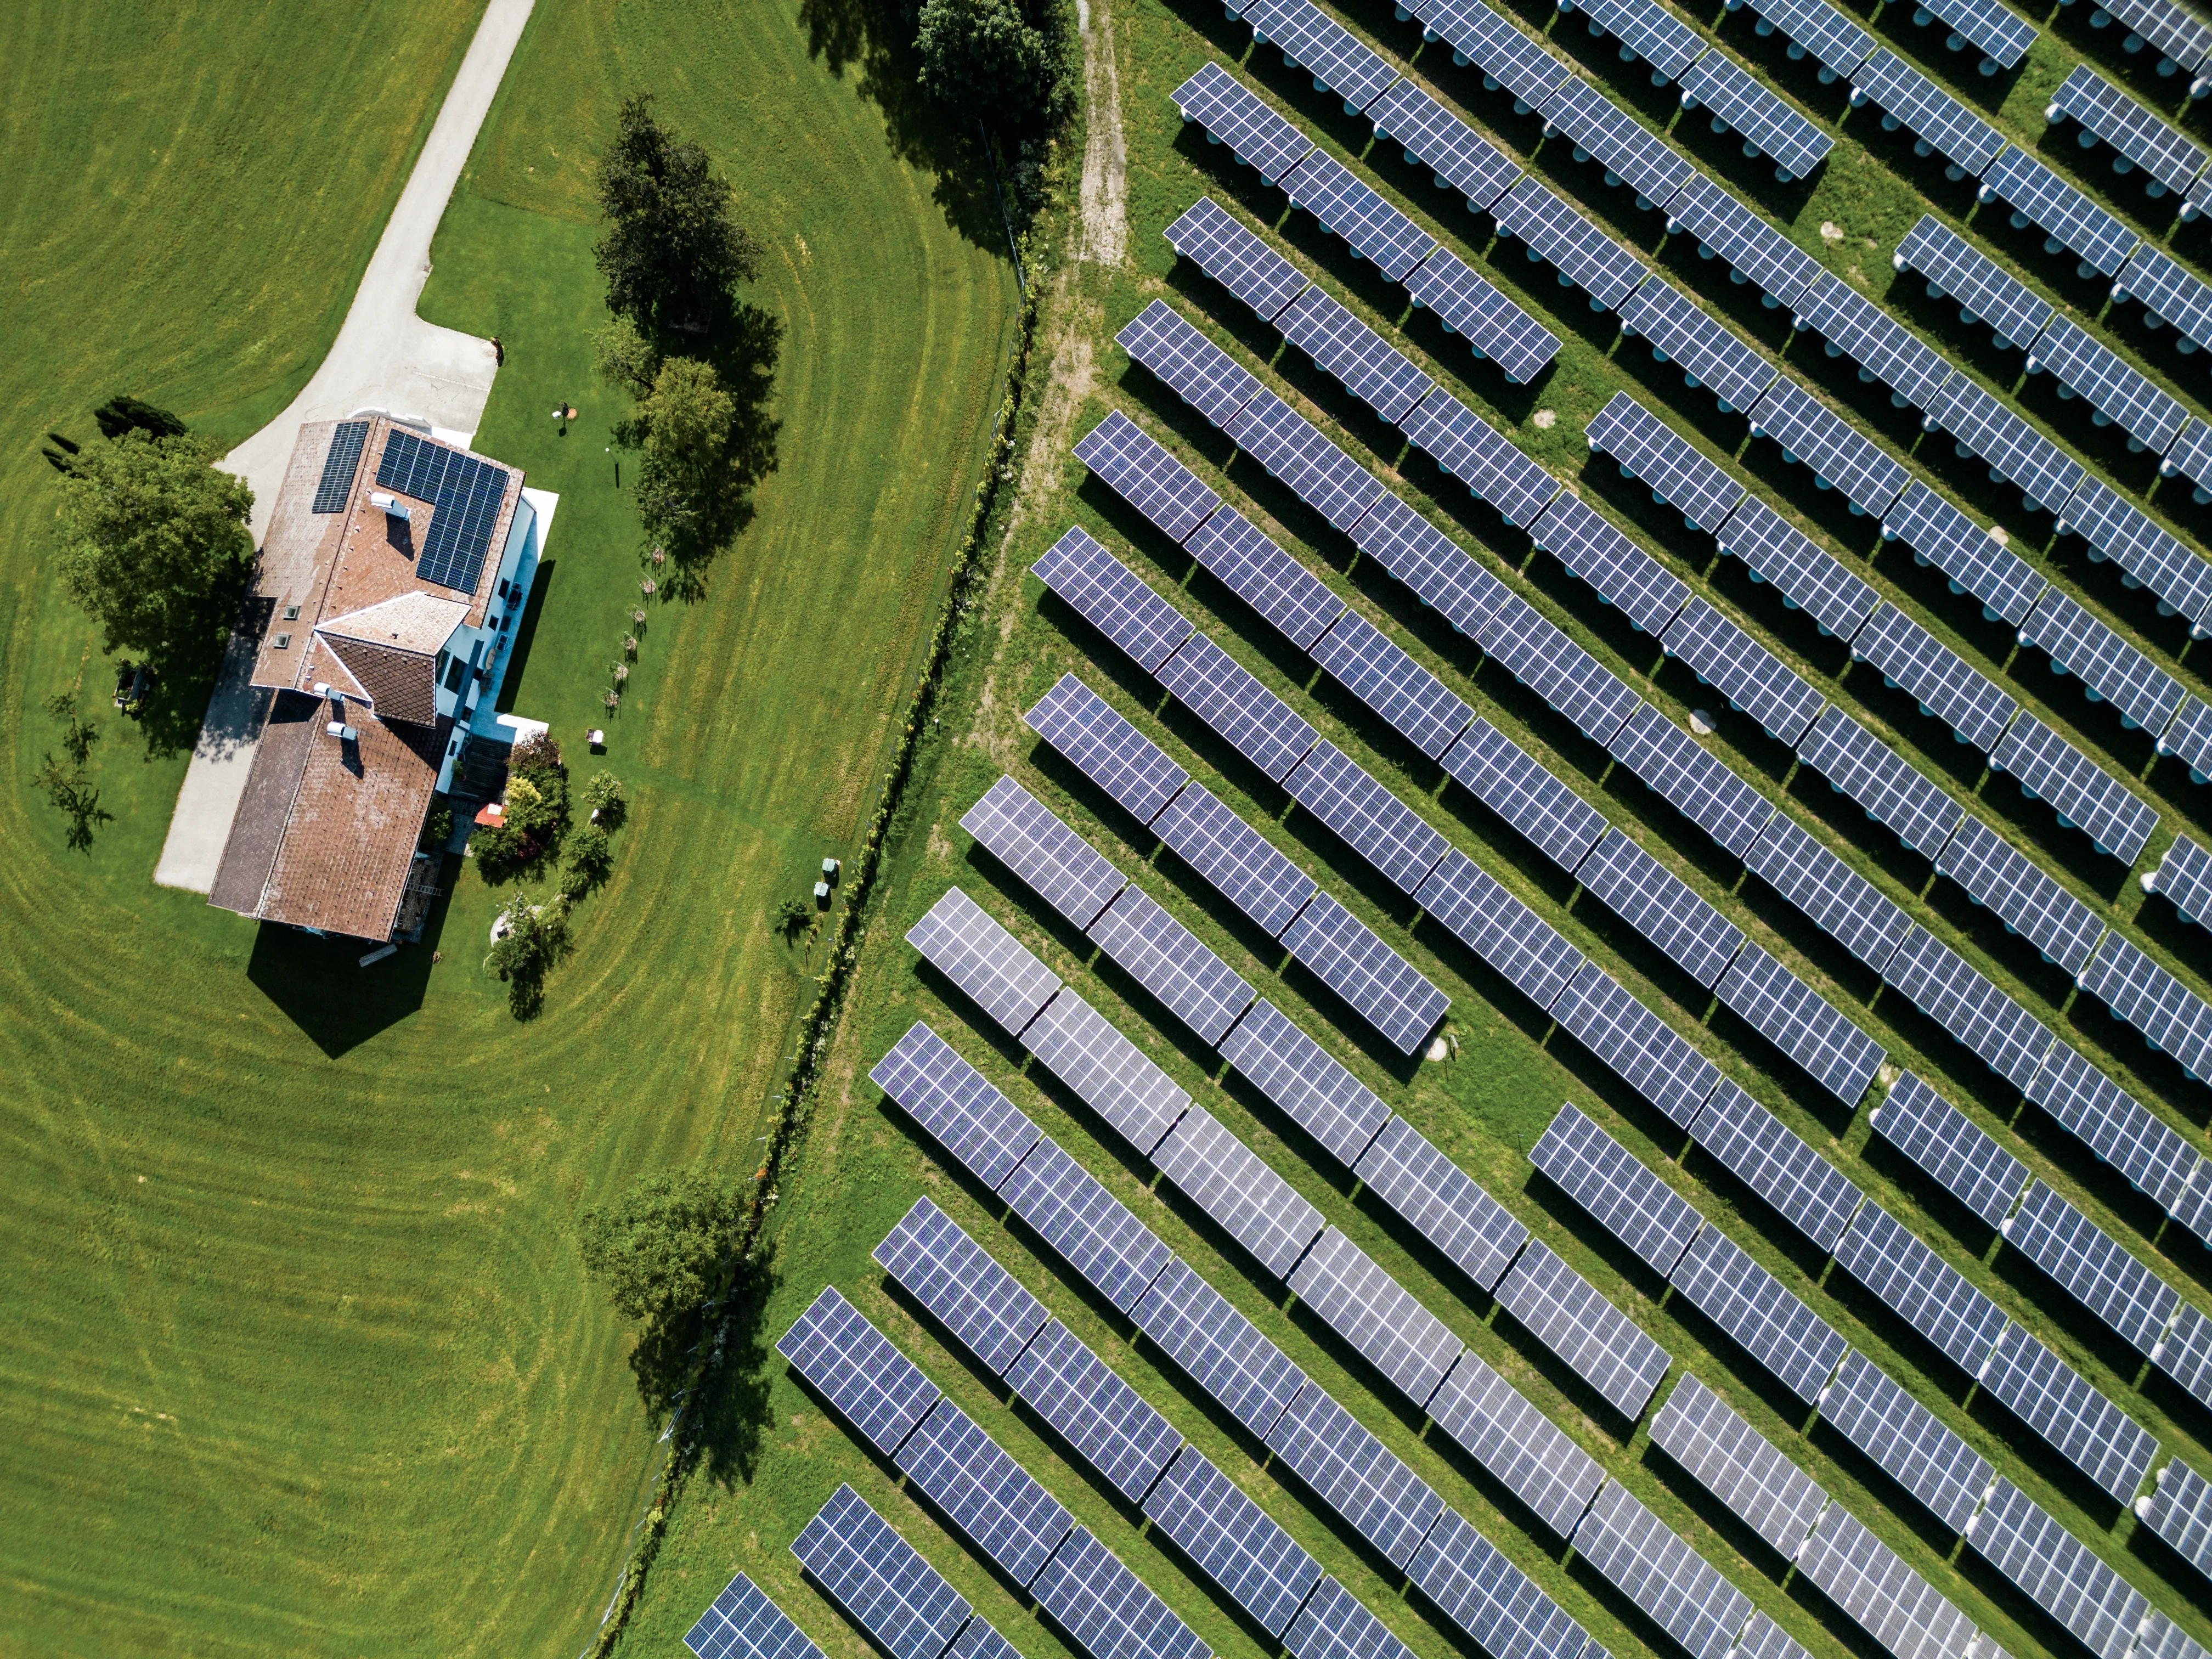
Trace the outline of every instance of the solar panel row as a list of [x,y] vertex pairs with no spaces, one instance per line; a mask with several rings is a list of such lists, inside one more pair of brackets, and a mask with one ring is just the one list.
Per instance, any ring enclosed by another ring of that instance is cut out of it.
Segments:
[[1983,202],[2007,201],[2013,209],[2016,227],[2032,223],[2045,231],[2046,252],[2071,252],[2078,260],[2077,275],[2112,276],[2121,269],[2142,239],[2039,160],[2015,148],[2008,148],[1983,173],[1977,193]]
[[1827,1493],[1693,1375],[1686,1375],[1653,1419],[1650,1439],[1787,1561],[1794,1561],[1827,1504]]
[[2206,613],[2212,609],[2212,565],[2098,478],[2087,478],[2058,512],[2059,528],[2081,536],[2088,545],[2093,562],[2112,562],[2129,579],[2151,590],[2165,613],[2178,613],[2191,621],[2192,637],[2205,637],[2212,624]]
[[1753,1610],[1750,1601],[1622,1486],[1613,1482],[1601,1491],[1577,1527],[1572,1540],[1577,1553],[1696,1659],[1724,1659]]
[[2212,159],[2212,155],[2086,64],[2076,64],[2053,94],[2045,113],[2052,125],[2070,118],[2086,134],[2109,145],[2131,167],[2140,168],[2149,177],[2154,195],[2185,191]]
[[1797,1559],[1798,1570],[1897,1659],[1943,1659],[1943,1656],[1978,1652],[1979,1632],[1960,1610],[1840,1504],[1832,1504]]
[[2146,1598],[2008,1480],[1999,1479],[1987,1503],[1965,1529],[1969,1545],[2101,1659],[2120,1659],[2130,1650],[2149,1606]]
[[738,1573],[685,1634],[685,1644],[698,1659],[823,1659],[822,1651],[745,1574]]
[[973,1613],[972,1606],[849,1485],[842,1485],[789,1546],[804,1571],[895,1659],[939,1659]]
[[1776,1278],[1717,1228],[1706,1227],[1697,1237],[1670,1276],[1675,1291],[1809,1407],[1817,1401],[1849,1349],[1844,1339]]
[[1990,1227],[2002,1228],[2030,1178],[2027,1168],[1916,1075],[1908,1072],[1899,1078],[1870,1121],[1871,1127]]
[[1923,10],[1913,14],[1915,21],[1924,27],[1937,18],[1951,26],[1953,32],[1945,43],[1953,51],[1960,50],[1967,43],[1983,51],[1981,72],[1989,76],[2015,66],[2037,38],[2038,31],[2030,23],[1995,0],[1932,0]]

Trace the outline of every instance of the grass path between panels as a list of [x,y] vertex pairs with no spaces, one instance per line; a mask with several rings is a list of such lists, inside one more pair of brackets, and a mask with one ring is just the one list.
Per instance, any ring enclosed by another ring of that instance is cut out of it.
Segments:
[[[705,1156],[739,1170],[811,967],[768,936],[769,913],[855,842],[988,434],[1015,295],[1001,245],[966,194],[939,188],[927,146],[787,5],[603,3],[538,9],[441,233],[424,313],[508,344],[478,442],[562,496],[513,703],[554,723],[584,772],[582,727],[605,722],[634,805],[611,887],[588,902],[541,1021],[519,1027],[479,963],[498,896],[461,864],[426,945],[364,972],[352,947],[254,927],[149,881],[184,763],[108,714],[93,767],[114,820],[78,855],[28,780],[54,737],[39,704],[76,677],[104,695],[97,640],[41,568],[52,492],[33,438],[48,425],[92,440],[88,409],[115,390],[146,395],[231,442],[283,405],[325,349],[476,19],[471,8],[307,7],[242,21],[185,6],[13,14],[4,27],[10,305],[32,346],[0,366],[19,428],[0,466],[0,635],[12,787],[1,799],[0,1008],[6,1184],[0,1415],[14,1429],[0,1500],[19,1519],[0,1543],[0,1650],[62,1654],[574,1652],[598,1621],[655,1462],[654,1437],[625,1364],[628,1336],[577,1269],[574,1218],[643,1171]],[[640,88],[718,157],[770,252],[751,298],[784,326],[772,398],[782,454],[744,539],[708,573],[702,599],[656,606],[617,723],[599,705],[635,591],[637,530],[605,450],[613,403],[588,380],[587,335],[602,321],[586,170],[623,93]],[[543,415],[563,396],[585,411],[562,437]]]

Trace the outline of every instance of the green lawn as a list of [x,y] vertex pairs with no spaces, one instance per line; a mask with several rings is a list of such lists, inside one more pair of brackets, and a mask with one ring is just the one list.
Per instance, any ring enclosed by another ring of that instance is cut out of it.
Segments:
[[[1015,297],[1003,247],[967,185],[939,183],[927,126],[880,107],[856,65],[837,74],[796,7],[600,2],[538,8],[439,239],[425,313],[505,340],[508,351],[478,442],[562,497],[513,706],[554,722],[583,774],[582,726],[604,722],[634,806],[611,886],[588,902],[542,1020],[518,1026],[479,964],[498,896],[463,865],[426,946],[363,972],[354,947],[263,931],[149,880],[185,763],[110,714],[96,641],[41,568],[52,495],[35,440],[50,425],[91,439],[88,408],[117,390],[149,396],[230,442],[283,406],[325,349],[476,19],[473,7],[17,8],[2,25],[11,342],[0,383],[18,423],[0,468],[0,703],[19,739],[7,749],[0,1075],[7,1076],[0,1416],[13,1431],[0,1489],[0,1650],[28,1653],[575,1652],[598,1624],[659,1457],[626,1363],[628,1337],[577,1270],[574,1217],[642,1171],[705,1156],[741,1170],[811,966],[768,937],[769,913],[855,844],[989,434]],[[614,404],[588,377],[586,337],[601,320],[586,167],[623,93],[644,87],[727,168],[769,256],[750,297],[783,328],[771,398],[781,453],[746,536],[708,572],[702,597],[654,605],[618,720],[598,704],[637,594],[637,532],[605,449]],[[29,778],[55,736],[39,704],[81,675],[105,732],[94,767],[113,822],[79,855]],[[584,411],[561,437],[543,412],[564,396]]]

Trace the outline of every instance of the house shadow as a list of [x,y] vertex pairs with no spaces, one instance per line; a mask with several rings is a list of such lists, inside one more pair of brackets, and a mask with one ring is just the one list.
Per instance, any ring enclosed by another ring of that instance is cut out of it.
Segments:
[[451,876],[458,860],[450,859],[417,943],[400,945],[396,954],[363,968],[359,959],[375,946],[365,940],[331,935],[319,937],[275,921],[260,922],[247,969],[247,978],[332,1060],[340,1057],[420,1010],[451,900]]

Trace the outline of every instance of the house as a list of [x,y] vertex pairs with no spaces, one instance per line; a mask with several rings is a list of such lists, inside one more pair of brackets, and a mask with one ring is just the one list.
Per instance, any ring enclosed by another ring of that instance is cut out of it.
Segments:
[[266,615],[251,681],[270,695],[248,778],[210,896],[212,904],[261,920],[381,942],[419,929],[440,868],[439,855],[416,853],[433,797],[451,789],[477,749],[504,750],[519,734],[544,726],[495,713],[515,631],[540,559],[541,514],[553,499],[524,489],[521,471],[380,416],[303,425],[275,503],[255,574],[254,592]]

